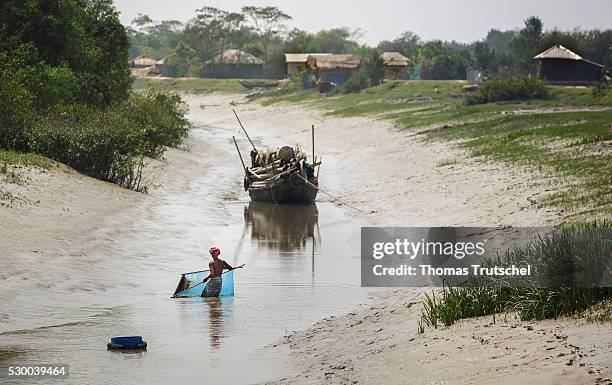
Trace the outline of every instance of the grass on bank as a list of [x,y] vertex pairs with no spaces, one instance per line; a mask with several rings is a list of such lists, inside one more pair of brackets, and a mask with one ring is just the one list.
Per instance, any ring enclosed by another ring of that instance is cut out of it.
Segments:
[[597,323],[612,323],[612,299],[609,299],[598,303],[592,306],[583,313],[583,315],[588,322]]
[[218,79],[196,78],[136,78],[133,83],[133,89],[138,90],[149,89],[151,88],[164,91],[183,92],[188,93],[205,94],[215,92],[240,93],[246,93],[248,90],[240,84],[238,79]]
[[15,166],[25,166],[23,167],[32,166],[44,169],[48,169],[51,167],[51,163],[47,158],[31,153],[22,153],[10,150],[2,149],[0,147],[0,180],[4,179],[5,182],[10,183],[18,183],[21,181],[21,177],[15,171]]
[[517,314],[521,320],[538,320],[583,314],[590,322],[606,322],[610,320],[610,302],[612,298],[612,287],[610,287],[611,271],[609,256],[612,239],[612,229],[609,223],[603,222],[561,228],[548,235],[542,235],[534,239],[527,245],[510,250],[483,265],[498,266],[522,265],[529,264],[541,279],[538,283],[530,282],[520,283],[518,279],[504,278],[496,280],[470,279],[462,287],[446,287],[425,297],[418,331],[422,333],[426,327],[449,326],[460,319],[488,315],[495,315],[499,313],[510,312]]
[[542,207],[557,207],[575,215],[577,219],[598,216],[609,217],[612,210],[612,167],[612,154],[609,144],[612,139],[612,90],[596,97],[590,88],[549,86],[544,96],[538,85],[527,84],[524,88],[529,92],[544,97],[537,99],[467,105],[466,100],[471,93],[463,91],[464,81],[389,81],[379,86],[368,88],[359,93],[327,96],[314,91],[292,91],[278,90],[261,93],[251,99],[264,105],[280,103],[300,103],[319,109],[332,116],[374,116],[380,119],[391,120],[400,129],[420,133],[424,141],[451,141],[467,151],[470,156],[515,164],[550,175],[547,181],[559,189],[537,202]]

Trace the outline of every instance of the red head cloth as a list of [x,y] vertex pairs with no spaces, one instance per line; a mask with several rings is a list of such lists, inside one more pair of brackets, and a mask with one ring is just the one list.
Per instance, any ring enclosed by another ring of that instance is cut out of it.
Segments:
[[209,253],[213,256],[217,256],[220,255],[221,252],[219,248],[217,247],[212,247],[209,249]]

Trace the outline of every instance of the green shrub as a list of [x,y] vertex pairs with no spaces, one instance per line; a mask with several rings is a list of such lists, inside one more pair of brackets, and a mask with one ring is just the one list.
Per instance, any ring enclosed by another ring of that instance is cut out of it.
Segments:
[[437,327],[438,324],[451,325],[459,319],[499,313],[505,311],[513,311],[523,320],[539,320],[580,313],[593,305],[612,297],[612,289],[606,281],[601,287],[571,287],[577,284],[574,280],[578,277],[578,282],[599,281],[602,275],[609,274],[609,255],[611,228],[607,222],[563,228],[547,236],[537,238],[524,248],[516,248],[499,257],[494,261],[489,261],[491,265],[503,266],[527,260],[533,268],[545,276],[553,287],[521,287],[508,285],[508,280],[497,286],[486,286],[476,279],[469,280],[465,286],[444,288],[437,294],[427,295],[424,301],[419,330],[423,332],[423,325]]
[[188,111],[186,106],[179,96],[172,93],[148,90],[141,93],[134,93],[125,101],[114,106],[111,111],[127,116],[131,125],[139,130],[141,137],[143,154],[148,157],[159,158],[167,147],[178,147],[187,135],[190,127],[189,122],[185,117]]
[[482,84],[478,91],[467,96],[466,101],[468,105],[492,103],[502,101],[513,101],[535,99],[545,99],[549,97],[549,91],[545,83],[539,79],[531,78],[512,78],[510,79],[492,79]]
[[334,90],[334,93],[348,94],[351,93],[357,93],[364,89],[368,87],[368,81],[366,77],[361,73],[357,73],[348,78],[348,79]]
[[34,105],[35,97],[19,80],[15,78],[14,74],[0,70],[0,148],[8,148],[18,150],[25,150],[27,147],[26,129],[33,124],[35,120]]
[[143,93],[133,93],[127,100],[116,104],[105,110],[81,104],[60,107],[55,111],[37,117],[24,132],[28,142],[26,150],[37,153],[66,164],[81,172],[96,178],[116,183],[128,188],[141,189],[142,166],[145,158],[160,159],[167,148],[178,146],[187,135],[190,126],[185,116],[187,112],[186,106],[177,95],[161,92],[147,91]]
[[593,98],[601,98],[605,97],[608,93],[609,89],[609,87],[608,83],[601,81],[596,83],[594,87],[592,89],[592,94]]
[[78,80],[72,71],[65,65],[54,67],[42,64],[35,87],[33,89],[37,96],[37,106],[42,109],[52,108],[58,105],[66,105],[75,102],[80,93],[80,88]]

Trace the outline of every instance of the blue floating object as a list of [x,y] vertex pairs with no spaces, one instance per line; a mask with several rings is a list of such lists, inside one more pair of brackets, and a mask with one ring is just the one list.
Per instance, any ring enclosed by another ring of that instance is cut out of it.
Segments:
[[116,345],[122,346],[126,348],[138,348],[139,344],[140,344],[144,341],[142,341],[142,336],[125,336],[121,337],[112,337],[111,340],[111,344]]

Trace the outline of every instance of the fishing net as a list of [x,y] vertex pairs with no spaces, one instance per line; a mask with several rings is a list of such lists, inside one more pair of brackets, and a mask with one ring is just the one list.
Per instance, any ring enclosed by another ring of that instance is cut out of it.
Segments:
[[[173,297],[179,298],[194,297],[200,297],[203,293],[210,281],[210,280],[205,283],[201,282],[208,276],[209,272],[207,269],[206,271],[192,272],[183,274]],[[227,271],[222,274],[222,284],[219,296],[234,296],[234,284],[233,271]]]

